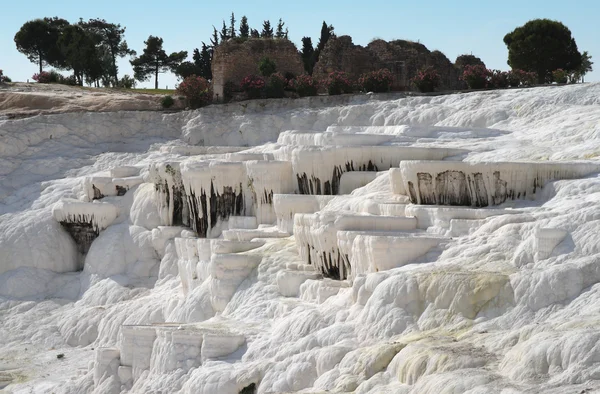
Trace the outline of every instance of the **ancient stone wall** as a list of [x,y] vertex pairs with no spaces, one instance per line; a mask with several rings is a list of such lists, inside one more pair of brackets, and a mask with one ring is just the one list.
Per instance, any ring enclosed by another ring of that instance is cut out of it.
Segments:
[[363,73],[383,68],[390,70],[394,76],[392,90],[412,90],[410,79],[415,76],[419,69],[430,66],[434,67],[441,76],[441,83],[440,90],[463,89],[463,82],[459,80],[459,72],[445,55],[439,51],[430,51],[422,44],[409,41],[399,40],[387,42],[383,40],[375,40],[365,47],[353,44],[350,36],[342,36],[330,39],[321,54],[313,75],[319,78],[325,78],[331,71],[343,71],[349,73],[353,78],[357,78]]
[[213,86],[214,98],[220,101],[224,96],[225,83],[230,82],[239,85],[244,77],[254,74],[259,75],[258,64],[262,58],[268,57],[275,62],[278,72],[298,75],[302,74],[304,70],[301,58],[295,45],[287,39],[249,39],[242,42],[234,39],[223,43],[216,48],[212,62]]

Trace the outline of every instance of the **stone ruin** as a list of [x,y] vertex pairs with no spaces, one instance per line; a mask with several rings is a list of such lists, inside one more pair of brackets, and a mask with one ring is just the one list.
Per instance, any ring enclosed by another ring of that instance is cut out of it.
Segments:
[[[312,75],[318,79],[324,79],[331,71],[343,71],[349,74],[352,78],[357,79],[364,73],[384,68],[390,70],[394,77],[392,90],[396,91],[413,90],[410,81],[421,68],[430,66],[436,69],[441,78],[440,90],[457,90],[466,88],[464,82],[460,80],[460,70],[439,50],[430,51],[421,43],[402,40],[386,41],[379,39],[373,41],[365,47],[353,44],[351,37],[346,35],[329,39],[318,60]],[[287,39],[250,39],[243,41],[232,39],[218,46],[215,51],[212,64],[214,100],[220,101],[225,97],[227,83],[232,83],[238,86],[244,77],[254,74],[259,74],[258,65],[262,58],[268,57],[276,63],[278,72],[299,75],[304,73],[302,59],[295,45]]]
[[213,89],[214,99],[218,101],[224,99],[225,85],[229,82],[239,86],[243,78],[249,75],[259,75],[258,64],[262,58],[267,57],[274,61],[277,67],[277,71],[283,74],[290,73],[298,76],[304,72],[303,63],[296,47],[292,42],[286,39],[251,39],[243,41],[232,39],[221,44],[215,50],[212,61]]
[[410,80],[422,67],[433,66],[441,76],[440,90],[454,90],[464,88],[463,82],[459,79],[460,72],[441,51],[429,51],[423,44],[402,40],[396,40],[388,42],[380,39],[374,40],[365,47],[353,44],[351,36],[341,36],[329,40],[321,54],[315,67],[313,75],[317,78],[325,78],[331,71],[343,71],[349,74],[354,78],[358,78],[362,74],[367,72],[385,68],[391,71],[394,76],[392,90],[411,90]]

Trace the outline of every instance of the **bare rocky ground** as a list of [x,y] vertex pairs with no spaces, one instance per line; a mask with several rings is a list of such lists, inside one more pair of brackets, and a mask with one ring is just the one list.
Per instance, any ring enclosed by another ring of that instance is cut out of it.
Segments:
[[[97,88],[90,88],[52,84],[24,83],[0,84],[0,117],[17,118],[46,114],[53,114],[73,112],[99,112],[122,111],[158,111],[163,110],[161,103],[162,94],[143,94],[133,91]],[[171,109],[181,109],[185,106],[183,101],[175,99],[175,105]]]

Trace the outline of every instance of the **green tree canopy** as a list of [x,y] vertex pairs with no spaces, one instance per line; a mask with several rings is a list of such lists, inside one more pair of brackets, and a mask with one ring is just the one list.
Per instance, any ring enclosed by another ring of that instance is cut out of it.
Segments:
[[269,20],[265,20],[263,23],[263,27],[262,31],[260,35],[263,38],[273,38],[273,28],[272,28]]
[[455,61],[455,66],[462,70],[466,65],[473,66],[480,65],[485,67],[485,63],[478,57],[475,56],[471,54],[464,54],[458,56]]
[[313,70],[315,62],[315,58],[314,57],[315,53],[311,37],[302,37],[302,45],[301,56],[303,63],[305,71],[310,75],[312,75]]
[[163,39],[159,37],[150,36],[145,42],[145,47],[142,55],[130,61],[133,67],[135,79],[141,81],[147,81],[153,74],[155,78],[155,89],[158,89],[158,73],[170,71],[175,72],[180,63],[187,57],[187,51],[175,52],[167,55],[163,48]]
[[580,67],[577,69],[576,73],[579,78],[581,78],[582,83],[586,74],[593,71],[593,66],[592,68],[593,63],[591,60],[591,55],[586,51],[585,50],[582,54],[582,59]]
[[128,47],[127,43],[124,39],[124,35],[126,28],[118,24],[110,23],[103,19],[91,19],[86,22],[81,21],[80,24],[85,29],[98,37],[99,44],[106,47],[106,52],[110,57],[110,67],[104,72],[110,76],[112,85],[117,86],[119,82],[118,73],[117,59],[130,55],[133,56],[137,53]]
[[286,38],[286,31],[284,31],[284,27],[285,23],[283,22],[281,18],[280,18],[277,25],[275,36],[275,38],[279,39]]
[[535,19],[509,33],[504,38],[504,42],[507,46],[509,52],[508,59],[508,65],[515,69],[537,72],[538,76],[538,82],[543,83],[551,78],[551,72],[560,68],[569,72],[576,71],[581,65],[582,56],[578,50],[577,45],[568,28],[560,22],[546,19]]
[[31,62],[39,64],[39,71],[42,72],[44,64],[59,66],[63,63],[62,54],[59,46],[58,41],[63,29],[70,24],[66,20],[55,17],[51,18],[36,19],[25,23],[15,35],[14,40],[18,51],[24,54]]
[[246,16],[243,16],[241,19],[240,25],[239,29],[240,37],[245,38],[249,38],[250,34],[250,29],[248,24],[248,20]]
[[64,62],[63,68],[72,70],[78,85],[83,85],[84,75],[95,76],[101,75],[102,69],[102,64],[97,49],[97,45],[96,37],[90,34],[80,25],[69,25],[64,28],[62,33],[58,40],[58,44],[61,50]]

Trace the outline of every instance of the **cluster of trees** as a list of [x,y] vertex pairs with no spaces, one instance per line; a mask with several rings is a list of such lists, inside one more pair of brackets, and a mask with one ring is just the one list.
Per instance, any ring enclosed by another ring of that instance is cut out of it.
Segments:
[[334,27],[323,21],[320,34],[320,38],[316,48],[313,47],[312,40],[311,38],[306,36],[302,38],[302,49],[300,53],[303,62],[304,68],[308,75],[312,75],[315,65],[318,61],[320,54],[329,40],[330,38],[335,38]]
[[[38,19],[26,22],[16,34],[14,38],[18,51],[26,55],[29,60],[38,64],[41,73],[46,65],[62,70],[72,70],[76,83],[81,85],[85,82],[89,84],[118,87],[122,82],[118,76],[117,60],[130,55],[136,81],[145,81],[153,78],[158,89],[158,75],[169,70],[182,79],[192,75],[200,76],[210,81],[212,77],[211,66],[214,50],[220,44],[231,39],[244,41],[251,38],[288,39],[288,30],[281,18],[274,29],[269,20],[263,21],[261,31],[250,27],[247,16],[243,16],[237,29],[235,16],[232,12],[228,26],[224,20],[220,32],[213,25],[213,34],[208,45],[203,41],[200,49],[193,49],[192,61],[185,61],[189,52],[183,51],[167,54],[163,48],[163,38],[149,35],[141,55],[136,58],[136,52],[129,47],[124,37],[126,28],[102,19],[81,20],[74,24],[58,17]],[[512,68],[537,73],[539,83],[551,82],[553,71],[560,69],[583,81],[585,74],[591,71],[593,63],[587,51],[580,53],[569,29],[560,22],[543,19],[535,19],[509,33],[503,38],[508,50],[508,63]],[[335,37],[334,27],[323,21],[319,41],[315,48],[310,37],[302,37],[302,48],[299,52],[307,74],[311,75],[328,40]],[[461,55],[456,62],[457,67],[483,65],[482,60],[472,55]]]
[[186,61],[182,62],[172,70],[179,78],[184,79],[192,75],[200,76],[208,80],[212,79],[211,67],[214,49],[222,43],[231,39],[243,42],[245,40],[252,38],[283,39],[288,39],[289,32],[282,19],[280,18],[274,31],[269,19],[263,22],[261,31],[250,27],[247,16],[243,16],[240,21],[238,29],[236,26],[236,22],[235,14],[232,12],[228,26],[223,19],[222,26],[220,31],[213,25],[213,33],[208,45],[203,40],[201,49],[195,48],[193,51],[192,61]]
[[100,81],[106,86],[118,86],[119,82],[118,74],[117,59],[130,55],[135,55],[135,51],[131,50],[124,39],[125,28],[102,19],[81,20],[74,25],[63,19],[55,17],[32,20],[25,23],[17,33],[14,38],[18,51],[26,55],[29,60],[39,64],[40,74],[45,65],[65,70],[72,70],[78,84],[83,84],[84,80],[99,87]]

